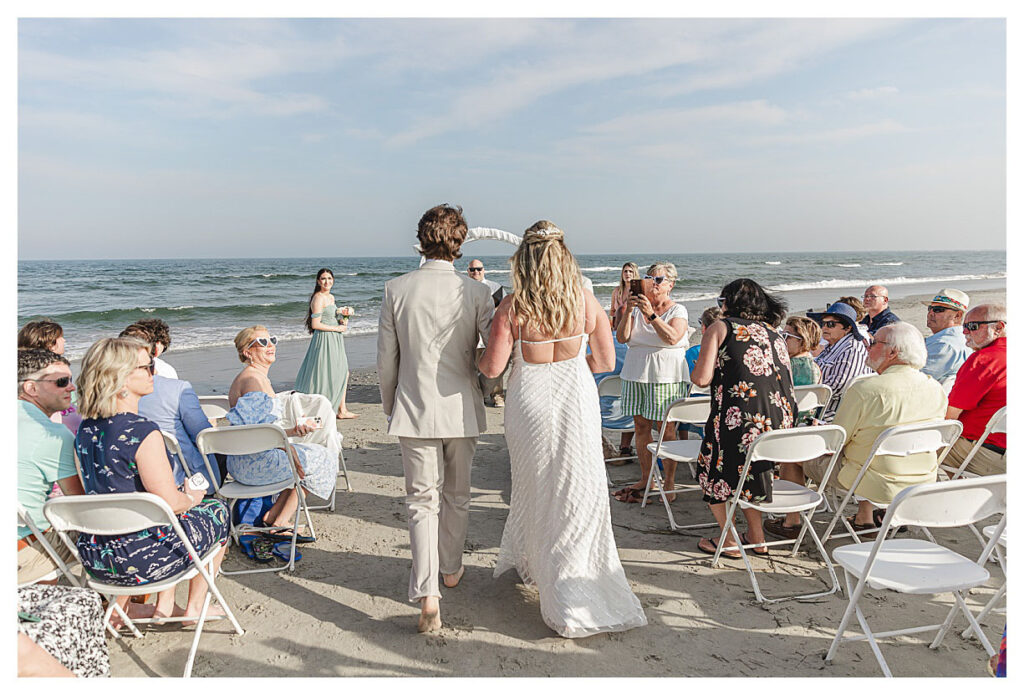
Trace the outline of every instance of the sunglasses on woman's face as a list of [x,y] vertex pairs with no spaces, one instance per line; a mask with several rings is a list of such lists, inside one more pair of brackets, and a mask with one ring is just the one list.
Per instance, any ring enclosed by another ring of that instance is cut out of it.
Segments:
[[785,331],[780,331],[780,333],[785,339],[792,338],[796,339],[800,339],[800,336],[796,334]]
[[154,375],[156,366],[154,361],[151,360],[148,364],[142,365],[138,365],[135,369],[142,369],[148,371],[150,375]]
[[977,331],[982,325],[1000,323],[1006,323],[999,320],[990,320],[988,321],[973,321],[964,323],[964,328],[971,332]]
[[833,320],[823,320],[821,326],[828,328],[834,328],[840,325],[840,322]]
[[654,280],[654,285],[659,285],[663,283],[667,279],[666,276],[657,276],[645,275],[643,279],[650,279]]
[[718,297],[717,299],[717,303],[719,308],[722,308],[725,304],[725,297]]
[[276,345],[279,339],[275,336],[269,336],[269,338],[259,337],[254,339],[249,345],[249,347],[257,345],[261,347],[266,348],[272,345]]

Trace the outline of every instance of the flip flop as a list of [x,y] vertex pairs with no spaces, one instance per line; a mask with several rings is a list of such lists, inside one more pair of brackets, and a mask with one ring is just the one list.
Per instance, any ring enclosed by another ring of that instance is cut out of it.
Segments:
[[[715,555],[717,548],[717,542],[712,538],[702,538],[697,542],[697,547],[699,551],[708,555]],[[723,549],[720,557],[738,560],[742,558],[738,550]],[[712,550],[708,550],[701,545],[701,541],[706,541],[711,545]],[[734,555],[729,554],[730,552],[735,553]]]
[[[289,559],[291,540],[287,541],[279,542],[273,545],[273,555],[287,562]],[[296,549],[294,558],[296,562],[302,559],[301,553]]]
[[[261,535],[265,538],[275,543],[284,541],[291,542],[292,536],[290,533],[286,534],[267,532],[263,532]],[[316,539],[312,536],[298,534],[296,541],[299,544],[313,543]]]
[[267,563],[271,561],[273,556],[272,549],[272,545],[267,539],[255,534],[240,535],[238,539],[240,546],[245,554],[251,559],[257,562],[263,563]]
[[620,497],[615,497],[618,501],[626,503],[640,503],[643,501],[644,493],[644,489],[628,488],[626,492]]
[[[758,556],[769,556],[770,554],[769,548],[765,547],[760,548],[751,548],[752,553]],[[745,545],[751,544],[751,541],[748,540],[746,533],[743,533],[740,535],[741,541]]]

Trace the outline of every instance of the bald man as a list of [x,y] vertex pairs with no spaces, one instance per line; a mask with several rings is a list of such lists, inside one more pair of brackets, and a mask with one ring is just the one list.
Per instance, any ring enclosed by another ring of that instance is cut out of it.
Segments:
[[866,326],[869,333],[873,335],[882,327],[899,322],[900,318],[889,309],[889,300],[887,287],[879,285],[873,285],[866,289],[863,296],[863,304],[867,313],[859,323]]

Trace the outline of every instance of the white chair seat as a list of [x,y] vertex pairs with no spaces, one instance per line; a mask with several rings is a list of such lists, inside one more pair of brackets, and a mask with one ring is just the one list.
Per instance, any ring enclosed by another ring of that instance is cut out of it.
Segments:
[[[991,525],[983,528],[982,531],[985,537],[991,539],[997,527],[996,525]],[[1003,546],[1007,545],[1007,532],[1008,526],[1000,535],[998,543]]]
[[[702,442],[702,440],[690,439],[682,440],[667,441],[662,443],[660,454],[661,458],[667,458],[681,462],[689,462],[697,460]],[[647,445],[648,450],[653,454],[658,451],[658,442],[653,442]]]
[[818,506],[822,501],[822,495],[799,484],[783,480],[774,480],[772,484],[772,501],[752,503],[740,498],[739,502],[740,508],[755,508],[763,512],[775,514],[789,513],[812,509]]
[[[874,589],[888,589],[903,593],[916,594],[935,594],[956,591],[984,584],[989,578],[989,572],[971,560],[939,545],[920,539],[895,539],[883,541],[867,583]],[[875,544],[860,543],[842,546],[832,551],[833,559],[851,574],[859,579]]]
[[247,485],[233,481],[226,483],[220,487],[219,492],[226,497],[241,499],[246,499],[257,498],[277,494],[293,486],[292,480],[263,485]]

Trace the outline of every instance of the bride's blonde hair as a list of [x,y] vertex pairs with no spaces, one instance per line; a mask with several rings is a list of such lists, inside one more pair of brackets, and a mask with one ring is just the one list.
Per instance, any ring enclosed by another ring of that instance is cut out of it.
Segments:
[[581,292],[581,277],[577,262],[564,243],[564,234],[552,221],[540,220],[525,231],[522,241],[511,259],[511,276],[513,291],[511,307],[522,328],[528,327],[544,335],[554,337],[574,327],[579,313],[579,299]]

